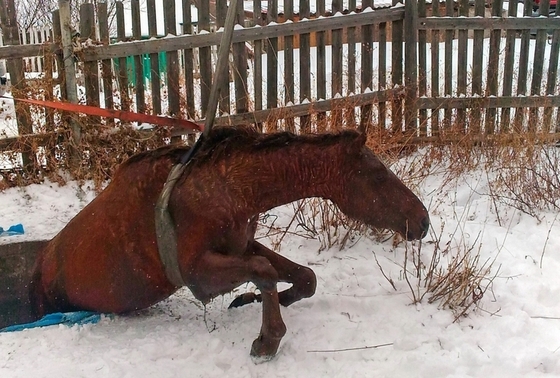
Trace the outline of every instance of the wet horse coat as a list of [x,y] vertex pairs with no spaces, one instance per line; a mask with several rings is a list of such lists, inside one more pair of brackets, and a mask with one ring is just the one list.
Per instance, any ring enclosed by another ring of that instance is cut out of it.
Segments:
[[[231,291],[240,284],[251,281],[259,288],[260,294],[246,294],[236,299],[232,305],[238,306],[257,300],[263,302],[263,319],[261,331],[251,350],[252,355],[269,357],[274,355],[286,330],[278,308],[315,294],[316,280],[313,270],[290,261],[254,240],[257,215],[274,207],[307,197],[322,197],[332,200],[345,214],[376,227],[393,229],[409,239],[420,239],[427,233],[429,222],[427,211],[419,200],[365,145],[365,137],[353,130],[334,134],[298,136],[288,133],[263,135],[249,128],[215,128],[178,180],[169,200],[169,209],[176,231],[179,269],[186,285],[199,300],[206,302],[217,296]],[[108,313],[123,313],[148,307],[172,295],[178,288],[167,280],[157,248],[154,213],[155,205],[171,168],[186,151],[187,147],[165,147],[134,156],[119,167],[108,187],[77,215],[42,251],[36,261],[30,295],[37,317],[55,311],[90,310]],[[275,290],[277,282],[291,282],[291,287],[279,293]]]

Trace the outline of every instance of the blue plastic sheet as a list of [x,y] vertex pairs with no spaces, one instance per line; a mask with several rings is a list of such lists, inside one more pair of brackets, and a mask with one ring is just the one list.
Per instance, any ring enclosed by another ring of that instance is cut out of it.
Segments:
[[22,224],[11,225],[7,230],[4,230],[1,226],[0,229],[0,237],[4,236],[23,235],[24,233],[24,228]]
[[20,331],[26,329],[62,324],[67,326],[88,324],[89,323],[97,323],[101,318],[101,314],[95,312],[85,311],[75,311],[77,312],[57,313],[46,314],[43,318],[34,322],[24,324],[8,326],[0,330],[0,332],[9,332]]

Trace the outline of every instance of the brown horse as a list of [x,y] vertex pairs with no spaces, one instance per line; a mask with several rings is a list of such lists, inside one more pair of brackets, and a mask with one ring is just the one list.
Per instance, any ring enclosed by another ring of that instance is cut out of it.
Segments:
[[[176,184],[169,201],[169,210],[175,226],[179,270],[185,284],[199,300],[206,303],[246,282],[254,282],[261,294],[245,294],[235,300],[231,306],[238,306],[258,300],[263,302],[263,319],[260,334],[253,344],[251,354],[255,356],[273,357],[286,330],[278,305],[286,306],[315,293],[316,279],[314,272],[275,253],[254,239],[258,214],[274,207],[307,197],[320,197],[332,200],[345,214],[375,227],[395,230],[410,240],[425,237],[429,227],[428,213],[420,201],[365,145],[365,136],[354,131],[345,131],[334,134],[297,136],[290,133],[261,134],[249,128],[216,128],[203,143]],[[38,316],[55,311],[90,310],[107,313],[123,313],[148,307],[172,295],[179,288],[167,279],[157,246],[154,215],[156,202],[172,167],[186,151],[186,147],[170,146],[136,155],[120,166],[107,188],[75,217],[41,252],[36,262],[31,290],[31,301]],[[277,293],[277,282],[291,283],[292,287]]]

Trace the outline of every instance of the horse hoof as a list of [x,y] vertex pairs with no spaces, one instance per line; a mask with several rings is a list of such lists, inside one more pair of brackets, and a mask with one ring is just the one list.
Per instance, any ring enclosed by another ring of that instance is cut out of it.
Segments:
[[232,301],[228,308],[235,308],[240,307],[244,305],[252,303],[256,301],[259,302],[262,300],[260,296],[254,293],[250,292],[240,295]]
[[252,345],[251,352],[251,358],[254,364],[260,364],[272,360],[276,355],[277,350],[281,340],[274,340],[268,343],[263,342],[262,336],[258,337],[260,338],[255,339]]
[[274,360],[275,355],[269,356],[257,356],[251,355],[251,359],[254,364],[257,365],[265,363],[271,361],[273,358]]

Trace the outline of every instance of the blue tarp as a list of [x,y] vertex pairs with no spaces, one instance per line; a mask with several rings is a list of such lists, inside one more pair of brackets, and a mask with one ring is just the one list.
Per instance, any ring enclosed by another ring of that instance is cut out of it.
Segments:
[[97,323],[101,318],[101,314],[95,312],[85,311],[75,311],[77,312],[57,313],[46,314],[43,318],[34,322],[18,325],[13,325],[0,329],[0,332],[8,332],[19,331],[32,328],[43,327],[60,324],[70,326],[75,325],[81,325],[91,323]]
[[20,235],[24,234],[24,229],[22,224],[11,225],[7,230],[4,230],[1,226],[0,229],[0,237],[3,236],[7,236]]

